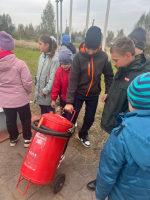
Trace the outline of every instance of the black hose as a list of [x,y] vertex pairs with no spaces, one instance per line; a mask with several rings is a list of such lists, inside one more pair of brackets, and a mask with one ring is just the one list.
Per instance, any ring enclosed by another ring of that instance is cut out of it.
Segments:
[[31,127],[35,130],[41,133],[42,133],[53,136],[65,137],[68,138],[72,136],[72,133],[68,132],[58,132],[48,128],[42,125],[38,128],[37,126],[39,121],[39,119],[37,120],[35,120],[31,122]]

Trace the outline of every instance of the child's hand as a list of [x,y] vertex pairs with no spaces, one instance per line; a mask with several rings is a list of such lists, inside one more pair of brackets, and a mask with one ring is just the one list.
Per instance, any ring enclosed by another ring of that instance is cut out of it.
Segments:
[[42,92],[39,94],[42,96],[46,95]]
[[102,102],[104,103],[107,97],[107,94],[105,94],[101,99]]
[[72,104],[66,104],[66,106],[64,108],[66,111],[72,114],[72,110],[74,109]]
[[52,108],[55,108],[55,101],[52,100],[51,105]]

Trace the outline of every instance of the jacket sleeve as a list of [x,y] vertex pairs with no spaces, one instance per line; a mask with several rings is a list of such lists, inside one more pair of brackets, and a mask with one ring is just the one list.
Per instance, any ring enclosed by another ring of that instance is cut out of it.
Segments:
[[49,80],[46,86],[45,87],[44,89],[43,87],[43,92],[46,96],[50,91],[51,93],[54,81],[56,71],[59,67],[59,63],[57,58],[54,62],[53,60],[53,64],[52,62],[51,68]]
[[24,89],[26,90],[28,94],[32,92],[32,77],[28,68],[28,67],[25,62],[23,62],[21,70],[21,79]]
[[76,49],[74,45],[72,43],[72,49],[71,49],[73,54],[77,53],[76,52]]
[[105,94],[107,94],[113,80],[114,75],[110,60],[107,56],[106,62],[105,60],[105,64],[103,70],[105,85]]
[[61,86],[61,82],[59,70],[58,68],[55,75],[55,78],[52,90],[51,94],[51,98],[53,101],[57,101],[56,100],[59,94]]
[[113,131],[112,131],[110,136],[102,151],[100,160],[99,167],[97,175],[96,190],[96,196],[98,200],[103,200],[108,196],[116,182],[118,176],[126,161],[125,157],[124,148],[124,142],[120,138],[121,133],[117,136],[114,135]]
[[78,85],[80,77],[80,73],[81,69],[80,70],[80,65],[77,54],[76,54],[74,58],[73,59],[73,64],[72,64],[70,73],[69,78],[69,85],[67,90],[66,101],[67,104],[73,104],[75,95]]

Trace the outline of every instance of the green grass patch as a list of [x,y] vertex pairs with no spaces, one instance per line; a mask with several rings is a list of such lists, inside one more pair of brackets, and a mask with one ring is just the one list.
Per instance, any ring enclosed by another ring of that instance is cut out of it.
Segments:
[[39,57],[41,54],[41,52],[39,51],[33,51],[32,49],[20,48],[16,47],[15,50],[15,52],[14,52],[17,58],[18,58],[24,61],[27,65],[28,66],[32,76],[33,80],[34,80],[35,75],[37,74],[38,64]]

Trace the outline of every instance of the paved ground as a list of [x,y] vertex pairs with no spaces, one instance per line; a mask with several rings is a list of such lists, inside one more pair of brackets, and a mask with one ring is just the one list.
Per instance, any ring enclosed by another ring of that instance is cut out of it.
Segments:
[[[66,177],[65,185],[59,193],[55,195],[53,193],[53,189],[52,185],[42,186],[36,185],[32,185],[27,191],[26,195],[21,195],[16,189],[16,185],[20,174],[19,172],[25,155],[27,151],[23,146],[23,140],[22,135],[18,143],[15,147],[9,147],[9,140],[0,143],[0,200],[59,200],[96,200],[95,196],[95,192],[92,192],[86,189],[86,185],[89,181],[95,179],[98,167],[98,163],[93,163],[85,156],[81,155],[79,151],[73,147],[68,146],[65,156],[66,156],[65,160],[61,164],[60,168],[57,170],[56,175],[60,173],[65,173]],[[26,181],[22,181],[19,187],[23,191],[26,185]]]

